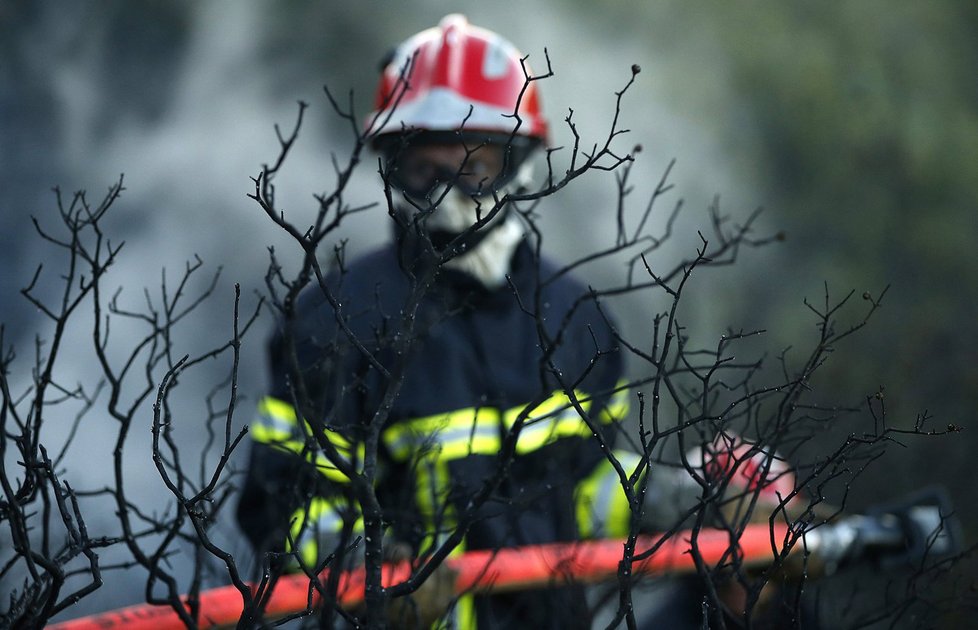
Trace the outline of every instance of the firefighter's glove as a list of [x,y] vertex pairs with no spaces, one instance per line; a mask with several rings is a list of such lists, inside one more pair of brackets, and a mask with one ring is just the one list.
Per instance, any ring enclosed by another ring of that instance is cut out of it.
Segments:
[[687,452],[686,459],[705,479],[724,489],[719,506],[719,514],[723,526],[746,521],[756,523],[767,522],[775,510],[786,510],[789,514],[802,508],[802,502],[796,487],[797,481],[793,470],[777,452],[763,445],[750,442],[729,429],[719,433],[711,443],[701,445]]
[[[455,586],[458,572],[443,561],[412,594],[392,599],[387,606],[388,626],[396,630],[423,630],[429,628],[438,620],[444,616],[456,599]],[[410,551],[406,546],[399,544],[390,545],[386,555],[393,562],[409,561],[411,556]]]

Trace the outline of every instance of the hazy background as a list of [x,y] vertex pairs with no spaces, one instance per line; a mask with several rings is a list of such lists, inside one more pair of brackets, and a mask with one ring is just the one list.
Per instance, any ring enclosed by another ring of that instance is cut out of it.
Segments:
[[[232,283],[239,282],[250,305],[262,284],[269,245],[287,253],[287,242],[246,196],[261,165],[277,154],[273,124],[291,127],[299,98],[311,103],[304,131],[279,185],[282,204],[296,220],[315,212],[312,194],[332,188],[330,152],[344,157],[351,135],[322,97],[323,83],[342,95],[352,92],[361,117],[372,100],[379,60],[388,48],[455,9],[510,38],[541,71],[546,47],[556,76],[540,84],[557,146],[571,139],[561,121],[571,107],[585,140],[600,141],[609,124],[615,97],[636,62],[643,70],[625,102],[623,124],[633,132],[620,146],[644,145],[634,176],[638,206],[673,158],[675,191],[661,210],[685,197],[687,214],[662,263],[691,254],[714,194],[736,221],[763,205],[763,230],[786,232],[786,242],[746,254],[738,267],[705,274],[687,301],[685,316],[695,338],[711,343],[726,328],[765,328],[772,356],[786,346],[805,349],[817,331],[802,299],[821,300],[826,282],[833,296],[889,289],[882,311],[867,330],[838,349],[815,385],[820,400],[856,404],[883,384],[891,422],[906,425],[926,410],[938,430],[950,424],[966,428],[953,436],[896,446],[852,488],[852,507],[859,509],[934,482],[949,487],[973,542],[978,513],[972,504],[973,414],[978,402],[978,334],[974,323],[978,269],[972,260],[978,229],[975,207],[978,173],[978,6],[969,0],[928,2],[865,0],[859,3],[540,0],[489,2],[140,1],[62,2],[0,0],[0,318],[6,325],[5,342],[17,344],[25,383],[33,336],[51,332],[16,292],[54,252],[31,235],[30,216],[54,222],[53,187],[87,190],[94,201],[124,172],[127,189],[108,223],[114,239],[127,241],[121,262],[106,282],[125,287],[131,305],[141,304],[143,287],[158,287],[163,266],[171,279],[196,252],[211,270],[225,267],[217,295],[201,311],[181,342],[188,352],[228,336]],[[542,207],[549,251],[564,258],[605,245],[613,227],[614,179],[594,176]],[[94,415],[87,420],[63,476],[79,489],[106,483],[115,425]],[[129,492],[149,506],[164,490],[147,456],[150,415],[131,439]],[[241,424],[264,385],[262,346],[268,318],[244,347]],[[142,583],[107,574],[107,586],[78,605],[75,614],[142,600]],[[188,416],[175,430],[190,448],[200,442],[202,391],[226,371],[226,362],[184,391]],[[342,232],[354,254],[383,239],[387,229],[380,210],[358,216]],[[84,326],[78,327],[59,377],[71,383],[92,373]],[[358,172],[349,196],[352,204],[380,201],[373,164],[368,160]],[[619,315],[639,339],[655,301],[620,304]],[[622,270],[607,265],[585,270],[590,281],[609,283]],[[44,437],[57,445],[70,418]],[[54,295],[56,270],[42,277]],[[867,429],[857,422],[834,433]],[[113,341],[125,347],[124,328]]]

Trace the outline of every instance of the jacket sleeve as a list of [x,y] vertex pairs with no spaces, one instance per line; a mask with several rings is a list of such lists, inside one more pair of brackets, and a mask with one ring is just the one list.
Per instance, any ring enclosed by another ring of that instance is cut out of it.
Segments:
[[303,563],[311,567],[359,528],[359,519],[348,496],[349,476],[360,469],[364,450],[357,431],[362,389],[358,384],[357,353],[346,344],[332,317],[332,313],[321,301],[301,302],[294,323],[281,325],[269,344],[270,392],[258,402],[256,417],[250,427],[252,442],[247,474],[237,512],[238,523],[257,552],[296,550]]
[[[700,487],[683,468],[655,462],[644,463],[642,454],[628,448],[616,437],[624,428],[621,421],[628,415],[628,400],[633,390],[623,378],[623,357],[614,340],[614,323],[603,317],[604,326],[591,325],[589,332],[605,354],[599,360],[607,360],[605,368],[596,374],[594,389],[606,442],[612,449],[612,455],[627,476],[642,467],[645,471],[638,484],[644,484],[645,492],[642,504],[634,507],[640,511],[638,525],[644,531],[667,530],[682,522],[699,503]],[[629,535],[633,506],[629,505],[620,474],[609,458],[603,455],[588,459],[590,467],[581,472],[575,491],[575,507],[578,532],[584,538],[612,537],[619,538]]]
[[[598,427],[604,443],[627,473],[631,473],[640,463],[640,456],[630,451],[614,448],[629,412],[629,400],[632,391],[624,377],[624,357],[617,343],[615,323],[607,313],[591,302],[576,337],[581,352],[577,362],[588,366],[589,373],[581,382],[583,392],[589,399],[588,408],[591,426]],[[574,505],[578,532],[581,537],[627,536],[630,510],[618,473],[594,437],[581,446],[580,466],[575,471]]]

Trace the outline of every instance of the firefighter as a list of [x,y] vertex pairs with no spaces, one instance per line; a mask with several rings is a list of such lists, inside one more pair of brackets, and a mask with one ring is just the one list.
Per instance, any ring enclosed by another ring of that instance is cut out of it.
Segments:
[[[351,493],[349,473],[376,464],[376,487],[391,548],[418,558],[432,552],[462,523],[467,532],[454,552],[581,539],[589,535],[625,533],[628,513],[623,497],[611,498],[618,478],[601,449],[611,447],[627,404],[613,324],[585,285],[529,245],[522,219],[509,200],[528,186],[531,155],[547,144],[548,124],[522,54],[501,36],[469,24],[462,15],[448,15],[439,24],[404,41],[384,64],[374,111],[366,118],[366,134],[381,159],[384,188],[390,192],[393,237],[386,246],[340,266],[327,280],[325,289],[316,283],[298,298],[293,316],[283,318],[270,344],[271,385],[252,426],[251,460],[238,513],[240,525],[258,551],[288,551],[308,570],[321,565],[331,554],[356,558],[357,549],[347,552],[363,529],[357,498]],[[451,627],[588,627],[590,618],[579,587],[566,587],[476,598],[419,592],[411,605],[390,607],[391,622],[421,627],[438,618]],[[473,507],[469,501],[490,481],[493,489],[488,499]],[[517,435],[511,459],[501,468],[499,451]],[[379,427],[375,462],[363,443]],[[451,584],[441,573],[431,583]]]

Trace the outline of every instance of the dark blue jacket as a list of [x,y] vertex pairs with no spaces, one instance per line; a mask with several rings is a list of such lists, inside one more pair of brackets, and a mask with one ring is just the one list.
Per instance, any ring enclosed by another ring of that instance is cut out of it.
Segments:
[[[297,302],[295,320],[282,322],[270,345],[271,388],[252,427],[252,458],[239,511],[240,524],[258,550],[283,549],[291,517],[296,547],[310,563],[333,549],[317,549],[330,534],[356,533],[356,509],[344,491],[344,471],[322,453],[314,432],[324,433],[345,461],[355,468],[362,466],[362,443],[373,425],[380,423],[378,494],[394,537],[424,554],[465,516],[470,526],[463,549],[485,549],[580,539],[578,486],[604,458],[592,431],[596,428],[610,445],[624,410],[624,396],[613,394],[623,372],[611,321],[585,286],[522,243],[514,254],[509,285],[491,292],[461,273],[442,268],[434,276],[422,257],[406,253],[410,248],[393,244],[358,259],[328,278],[330,300],[317,285],[306,290]],[[478,626],[569,627],[587,625],[583,599],[576,588],[475,599]],[[520,428],[515,455],[488,501],[473,511],[467,502],[499,469],[499,448],[518,424]]]

